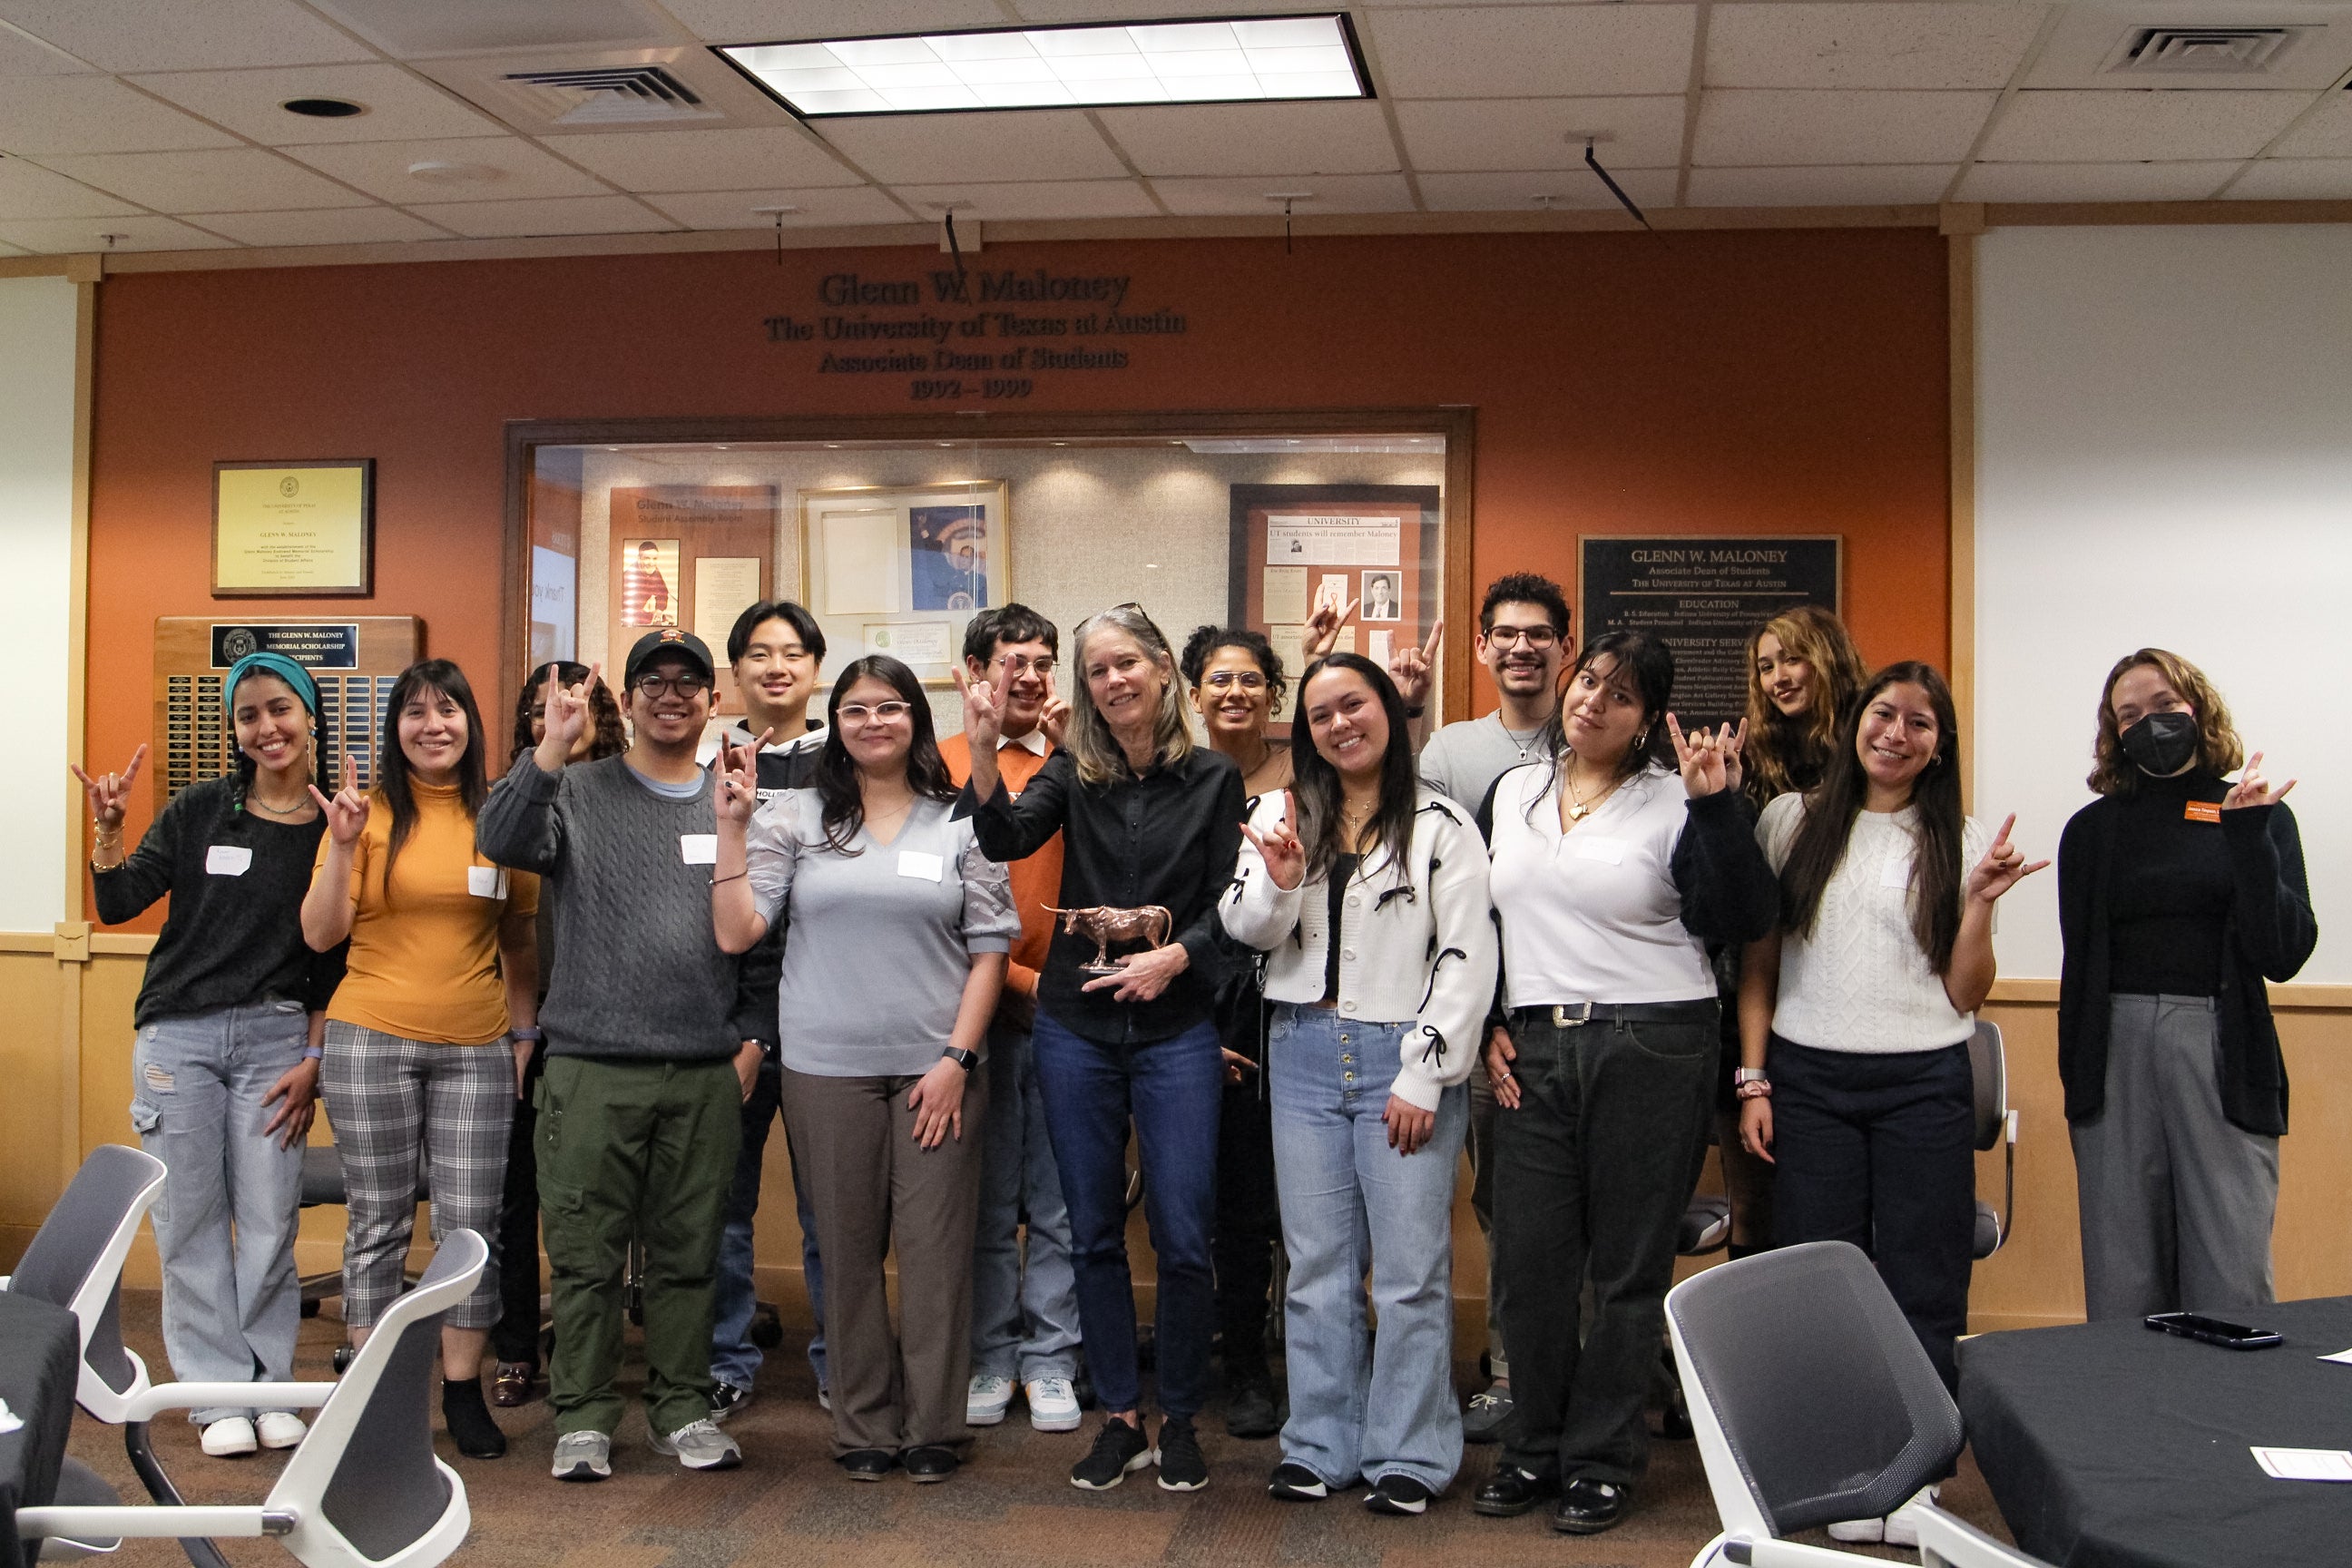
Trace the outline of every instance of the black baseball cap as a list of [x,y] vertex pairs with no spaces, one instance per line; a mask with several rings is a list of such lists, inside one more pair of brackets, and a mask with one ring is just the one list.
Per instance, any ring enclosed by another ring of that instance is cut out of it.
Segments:
[[715,681],[715,668],[709,647],[697,635],[673,626],[650,631],[637,640],[628,654],[625,668],[624,686],[633,687],[646,665],[665,654],[682,658],[697,668],[706,679]]

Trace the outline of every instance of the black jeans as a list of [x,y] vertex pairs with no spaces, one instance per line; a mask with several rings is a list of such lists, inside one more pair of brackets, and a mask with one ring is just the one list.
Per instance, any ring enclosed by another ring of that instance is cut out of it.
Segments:
[[489,1338],[496,1361],[538,1366],[541,1321],[540,1214],[535,1146],[536,1115],[533,1098],[545,1061],[544,1045],[535,1045],[527,1068],[523,1093],[515,1107],[509,1132],[499,1228],[501,1315]]
[[1212,1247],[1222,1360],[1227,1385],[1265,1383],[1269,1376],[1265,1342],[1275,1249],[1282,1235],[1269,1107],[1256,1072],[1244,1072],[1243,1083],[1224,1087],[1221,1108],[1214,1230]]
[[[1703,1145],[1711,1108],[1717,1048],[1717,1005],[1711,999],[1686,1004],[1688,1019],[1558,1026],[1540,1015],[1516,1014],[1511,1026],[1521,1104],[1497,1112],[1494,1235],[1515,1404],[1502,1459],[1538,1476],[1630,1484],[1645,1469],[1649,1436],[1643,1411],[1663,1331],[1663,1298],[1672,1279],[1679,1221],[1690,1196],[1694,1157]],[[1580,1287],[1589,1275],[1595,1306],[1590,1327],[1580,1324]]]
[[1822,1050],[1793,1044],[1775,1035],[1769,1043],[1768,1068],[1773,1087],[1776,1240],[1781,1246],[1824,1240],[1848,1241],[1866,1252],[1949,1389],[1958,1387],[1954,1342],[1966,1328],[1975,1225],[1972,1079],[1966,1043],[1927,1051],[1879,1054]]

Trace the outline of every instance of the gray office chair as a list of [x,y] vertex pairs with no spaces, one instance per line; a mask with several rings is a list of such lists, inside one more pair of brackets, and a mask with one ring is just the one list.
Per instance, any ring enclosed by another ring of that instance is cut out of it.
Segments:
[[[344,1206],[348,1199],[338,1150],[332,1143],[304,1147],[299,1207]],[[302,1277],[299,1281],[301,1316],[308,1318],[316,1317],[324,1300],[341,1296],[342,1278],[340,1268],[331,1271]],[[415,1197],[418,1204],[430,1201],[428,1171],[420,1153]]]
[[1999,1026],[1979,1017],[1969,1044],[1973,1088],[1974,1147],[1984,1152],[2005,1143],[2004,1198],[1999,1211],[1981,1200],[1976,1201],[1973,1258],[1980,1261],[1992,1256],[2008,1240],[2014,1219],[2015,1171],[2018,1114],[2008,1103],[2004,1045]]
[[1797,1531],[1896,1511],[1916,1526],[1925,1568],[2048,1568],[1915,1496],[1950,1472],[1964,1442],[1960,1414],[1868,1258],[1846,1242],[1801,1244],[1728,1262],[1683,1281],[1665,1299],[1668,1327],[1722,1531],[1694,1560],[1694,1568],[1726,1563],[1764,1568],[1848,1568],[1870,1557],[1783,1540]]

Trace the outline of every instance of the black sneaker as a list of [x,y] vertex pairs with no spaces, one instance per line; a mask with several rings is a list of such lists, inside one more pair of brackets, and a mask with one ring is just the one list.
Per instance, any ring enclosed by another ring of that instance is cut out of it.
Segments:
[[1153,1463],[1158,1457],[1138,1424],[1132,1426],[1122,1420],[1108,1419],[1089,1452],[1070,1470],[1072,1484],[1083,1489],[1106,1490],[1120,1486],[1127,1475]]
[[1375,1514],[1398,1517],[1412,1517],[1424,1513],[1433,1496],[1430,1489],[1412,1477],[1400,1474],[1391,1474],[1379,1478],[1364,1500],[1367,1510]]
[[752,1391],[750,1387],[734,1385],[722,1381],[715,1383],[709,1418],[715,1424],[722,1424],[745,1408],[752,1400]]
[[1229,1436],[1245,1441],[1275,1437],[1280,1431],[1284,1421],[1277,1408],[1270,1376],[1230,1383],[1225,1400],[1224,1425]]
[[1329,1487],[1307,1466],[1294,1461],[1285,1460],[1276,1467],[1268,1482],[1268,1495],[1276,1500],[1290,1501],[1321,1500],[1329,1495]]
[[1192,1491],[1202,1489],[1209,1480],[1207,1464],[1199,1446],[1192,1418],[1171,1415],[1164,1418],[1159,1436],[1159,1487],[1172,1491]]

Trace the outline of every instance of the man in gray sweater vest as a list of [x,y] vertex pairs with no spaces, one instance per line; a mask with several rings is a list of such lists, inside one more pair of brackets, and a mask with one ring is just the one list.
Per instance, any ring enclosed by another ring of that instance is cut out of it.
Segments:
[[479,814],[477,844],[490,860],[541,874],[552,909],[555,965],[540,1017],[549,1058],[537,1099],[539,1187],[552,1279],[555,1347],[550,1371],[557,1478],[590,1481],[609,1476],[610,1438],[625,1408],[614,1386],[622,1358],[625,1258],[633,1236],[642,1242],[647,1416],[653,1448],[697,1469],[733,1468],[740,1447],[709,1422],[713,1279],[725,1197],[740,1141],[740,1103],[760,1058],[753,1044],[746,1068],[731,1021],[736,963],[715,944],[709,888],[717,834],[711,784],[695,755],[712,703],[713,668],[705,646],[674,626],[647,634],[629,653],[623,689],[635,740],[625,755],[565,767],[572,743],[588,721],[587,687],[549,688],[544,742],[517,760]]

